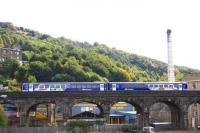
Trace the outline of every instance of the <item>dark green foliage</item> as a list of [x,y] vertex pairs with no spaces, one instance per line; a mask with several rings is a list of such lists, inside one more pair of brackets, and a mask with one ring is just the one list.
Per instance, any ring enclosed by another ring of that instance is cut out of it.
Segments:
[[4,114],[6,113],[0,112],[0,127],[3,127],[7,125],[7,116]]
[[22,83],[26,81],[28,74],[28,69],[29,69],[27,65],[23,65],[25,66],[20,66],[16,72],[15,73],[15,79],[20,83]]
[[19,62],[17,60],[13,59],[8,59],[3,62],[0,62],[0,74],[4,76],[6,78],[14,78],[15,72],[18,70],[19,66]]
[[3,127],[7,125],[8,118],[7,117],[2,106],[0,106],[0,127]]
[[87,133],[88,131],[88,129],[90,125],[87,121],[81,120],[76,120],[78,121],[73,121],[68,124],[70,125],[68,125],[71,131],[75,133]]
[[[159,61],[144,57],[133,54],[126,53],[122,51],[114,49],[98,43],[97,42],[91,45],[87,42],[81,43],[83,42],[74,41],[67,39],[63,37],[58,38],[54,38],[50,36],[45,34],[41,34],[35,31],[21,27],[15,27],[11,24],[4,24],[0,23],[0,47],[19,48],[22,50],[22,59],[28,63],[26,65],[20,66],[16,60],[10,59],[4,62],[0,62],[0,83],[7,84],[6,80],[11,80],[16,79],[18,83],[29,82],[62,81],[105,81],[166,81],[167,75],[167,65]],[[175,69],[177,81],[181,80],[184,75],[190,73],[198,72],[198,70],[194,70],[186,67],[176,67]]]
[[131,133],[132,129],[133,131],[133,126],[131,125],[123,125],[121,129],[124,133]]

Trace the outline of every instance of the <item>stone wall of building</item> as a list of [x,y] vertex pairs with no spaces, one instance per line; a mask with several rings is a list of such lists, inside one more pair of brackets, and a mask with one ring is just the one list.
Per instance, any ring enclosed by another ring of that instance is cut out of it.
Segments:
[[19,61],[22,61],[22,55],[20,50],[18,49],[4,48],[0,48],[0,61],[5,61],[7,59],[13,58]]
[[[200,126],[200,104],[196,103],[195,103],[191,105],[190,105],[188,109],[188,124],[189,128],[198,128],[196,127]],[[200,73],[196,73],[194,74],[189,74],[185,76],[182,80],[182,81],[187,82],[188,86],[188,89],[192,91],[200,91]]]

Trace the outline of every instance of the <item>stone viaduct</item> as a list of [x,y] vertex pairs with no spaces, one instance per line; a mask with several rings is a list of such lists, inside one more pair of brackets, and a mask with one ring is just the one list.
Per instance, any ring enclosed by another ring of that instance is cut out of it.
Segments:
[[140,116],[139,121],[139,126],[149,126],[149,110],[152,105],[156,103],[162,103],[167,104],[171,111],[171,121],[174,128],[179,129],[188,129],[188,108],[191,104],[200,102],[200,91],[122,91],[120,92],[31,92],[9,93],[0,93],[1,97],[7,95],[7,98],[1,98],[0,100],[1,104],[7,100],[11,102],[16,105],[20,118],[20,125],[25,126],[27,123],[29,110],[34,106],[43,103],[52,103],[56,106],[62,107],[64,119],[66,120],[72,115],[71,112],[73,105],[83,102],[87,102],[94,103],[98,106],[101,112],[101,116],[105,118],[108,123],[110,110],[112,105],[118,102],[126,102],[134,106],[136,110],[138,115]]

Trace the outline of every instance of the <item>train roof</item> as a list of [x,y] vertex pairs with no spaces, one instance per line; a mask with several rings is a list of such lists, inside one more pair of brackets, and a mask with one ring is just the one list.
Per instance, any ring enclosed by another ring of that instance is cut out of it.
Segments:
[[181,83],[187,83],[185,82],[108,82],[111,83],[140,83],[153,84],[168,84]]
[[33,83],[22,83],[25,84],[46,84],[44,83],[53,84],[60,84],[73,83],[103,83],[101,84],[106,83],[108,82],[35,82]]
[[186,82],[102,82],[96,81],[98,82],[41,82],[27,83],[22,83],[25,84],[46,84],[44,83],[53,84],[59,84],[74,83],[92,83],[90,84],[94,83],[98,83],[102,84],[109,83],[115,83],[115,84],[119,83],[123,84],[123,83],[127,84],[125,83],[138,83],[143,84],[141,83],[152,84],[167,84],[182,83],[188,83]]

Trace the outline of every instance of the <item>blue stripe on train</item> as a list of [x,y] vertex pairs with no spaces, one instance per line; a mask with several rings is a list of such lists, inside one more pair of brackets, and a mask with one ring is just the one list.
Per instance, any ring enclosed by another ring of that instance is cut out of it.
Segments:
[[65,88],[65,91],[100,91],[100,88]]

